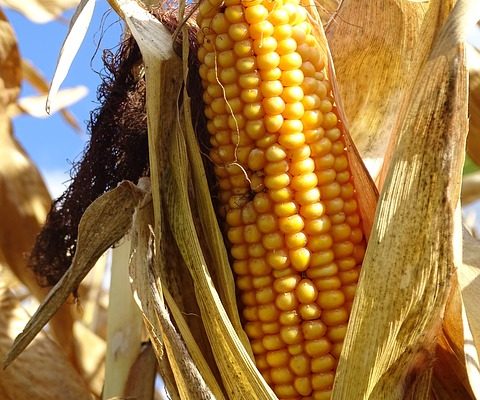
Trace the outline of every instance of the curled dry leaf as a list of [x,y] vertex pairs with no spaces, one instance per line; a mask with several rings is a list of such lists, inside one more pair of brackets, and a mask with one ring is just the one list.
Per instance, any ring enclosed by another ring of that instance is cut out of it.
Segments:
[[67,35],[63,43],[52,80],[46,103],[46,109],[49,114],[51,108],[55,108],[56,97],[60,87],[63,82],[78,51],[84,39],[92,18],[96,0],[81,0],[71,20]]
[[435,340],[442,323],[442,317],[450,290],[450,284],[461,251],[458,247],[458,223],[455,211],[458,203],[467,127],[467,74],[462,43],[457,32],[468,10],[467,3],[460,0],[434,45],[430,56],[417,75],[409,75],[415,96],[403,99],[404,103],[397,105],[400,110],[395,146],[378,207],[374,226],[367,250],[334,387],[333,399],[369,398],[374,399],[422,398],[429,395],[431,367],[434,359]]
[[[30,347],[6,370],[0,370],[0,395],[2,400],[41,400],[64,399],[92,400],[92,396],[79,375],[65,356],[61,348],[51,340],[42,332],[32,343]],[[0,272],[0,354],[2,358],[11,345],[14,337],[21,331],[29,316],[10,292],[1,282],[3,277]]]
[[129,181],[124,181],[116,188],[106,193],[93,202],[86,210],[80,222],[76,253],[71,266],[59,282],[55,285],[29,322],[22,333],[17,337],[10,351],[4,361],[4,366],[8,366],[25,348],[41,330],[58,309],[78,286],[82,280],[90,270],[101,255],[112,245],[122,238],[131,225],[132,217],[135,207],[144,196],[144,192]]
[[[49,90],[49,84],[35,66],[31,64],[28,60],[22,58],[22,69],[23,79],[35,88],[40,94],[45,95],[45,97],[28,97],[19,100],[18,104],[13,111],[9,113],[12,117],[22,112],[26,112],[33,116],[44,117],[48,116],[46,109],[46,96]],[[64,108],[68,107],[81,99],[88,93],[88,88],[81,86],[77,86],[72,93],[72,88],[60,92],[59,96],[60,100],[57,108],[51,110],[52,113],[59,111],[66,122],[76,131],[80,131],[80,126],[74,115]],[[28,98],[30,103],[35,100],[34,107],[23,104]],[[73,98],[69,98],[69,94],[73,94]],[[58,110],[58,107],[63,108]]]
[[202,391],[209,392],[202,377],[185,348],[182,340],[172,325],[161,294],[163,290],[156,282],[159,278],[156,271],[159,266],[155,266],[154,259],[153,237],[145,218],[153,217],[151,201],[143,210],[137,210],[135,218],[132,246],[133,252],[130,267],[130,273],[133,292],[138,305],[142,313],[161,367],[163,361],[167,361],[173,374],[173,381],[169,380],[167,375],[166,385],[169,389],[174,388],[173,394],[178,392],[180,399],[197,399]]
[[192,359],[181,337],[173,325],[161,294],[162,290],[160,284],[158,273],[154,263],[151,262],[143,268],[136,268],[132,277],[133,289],[138,299],[145,318],[153,325],[156,335],[160,334],[164,349],[175,378],[175,382],[181,399],[187,400],[206,399],[214,399],[216,398],[206,384],[202,375],[198,369],[196,364]]
[[140,279],[145,278],[146,274],[139,273],[148,269],[148,265],[152,263],[154,255],[153,244],[154,239],[151,230],[154,223],[153,207],[151,194],[147,193],[142,203],[136,210],[134,216],[131,237],[131,250],[129,270],[132,291],[136,302],[142,314],[154,350],[158,361],[158,368],[170,396],[175,400],[180,398],[174,376],[171,367],[165,354],[163,341],[158,319],[156,318],[154,306],[148,293],[148,283]]
[[453,6],[455,0],[419,2],[413,2],[406,0],[393,1],[375,0],[344,0],[327,31],[327,35],[332,52],[344,109],[353,139],[373,179],[378,181],[381,167],[392,135],[399,131],[398,124],[402,123],[400,114],[404,112],[401,107],[410,102],[410,94],[413,92],[412,101],[417,93],[412,91],[414,80],[428,56],[436,35]]
[[79,0],[24,0],[20,1],[14,0],[0,0],[0,5],[6,7],[10,8],[22,14],[27,18],[36,23],[46,23],[51,21],[60,17],[62,13],[78,4]]

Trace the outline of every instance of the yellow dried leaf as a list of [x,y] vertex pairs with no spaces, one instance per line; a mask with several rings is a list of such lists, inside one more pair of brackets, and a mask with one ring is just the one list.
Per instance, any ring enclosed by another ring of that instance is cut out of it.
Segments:
[[442,325],[442,317],[450,290],[451,278],[460,259],[457,205],[459,201],[460,185],[467,128],[467,77],[461,28],[469,8],[466,2],[460,1],[433,45],[429,57],[417,75],[410,75],[415,95],[399,105],[398,131],[384,187],[379,202],[374,226],[365,257],[347,334],[335,381],[333,400],[358,398],[383,399],[426,398],[430,392],[431,366],[434,359],[435,339]]
[[[82,86],[78,86],[73,89],[66,89],[66,91],[60,91],[59,96],[60,99],[55,109],[50,110],[52,114],[57,111],[60,111],[63,118],[74,130],[78,131],[80,130],[80,126],[74,115],[65,109],[58,109],[68,107],[81,99],[88,93],[88,89]],[[35,66],[28,61],[29,60],[22,59],[22,68],[23,78],[41,94],[47,95],[49,89],[49,84]],[[30,104],[23,104],[28,98],[24,98],[19,100],[17,109],[19,113],[23,111],[35,116],[44,117],[49,116],[46,112],[46,96],[44,97],[30,97],[29,103],[33,100],[35,101],[34,108],[28,107]],[[73,94],[73,98],[68,97]]]
[[71,65],[84,39],[92,18],[95,5],[95,0],[81,0],[70,22],[68,33],[63,43],[52,80],[46,103],[46,109],[49,113],[51,107],[55,109],[56,96],[62,83],[67,75]]
[[46,23],[58,18],[65,11],[77,5],[80,0],[24,0],[20,1],[14,0],[0,0],[0,5],[14,10],[23,14],[27,18],[36,23]]
[[455,2],[454,0],[432,0],[420,3],[407,0],[390,1],[378,0],[344,0],[333,22],[328,26],[327,35],[332,52],[344,109],[353,139],[373,179],[377,181],[392,133],[398,131],[398,125],[403,122],[398,118],[403,104],[407,104],[415,99],[416,93],[412,91],[414,80],[428,56],[439,27],[444,23]]
[[21,78],[20,57],[14,32],[10,24],[1,10],[0,11],[0,86],[2,89],[0,93],[0,112],[3,113],[4,108],[15,101],[20,91]]

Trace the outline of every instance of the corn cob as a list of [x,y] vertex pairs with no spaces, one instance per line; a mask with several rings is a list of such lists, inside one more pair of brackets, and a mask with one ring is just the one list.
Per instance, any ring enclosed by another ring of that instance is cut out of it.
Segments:
[[232,263],[243,309],[244,328],[250,340],[257,367],[280,399],[329,399],[366,244],[339,119],[336,112],[330,84],[325,75],[325,61],[305,9],[295,0],[202,0],[198,11],[200,76],[204,90],[203,96],[211,147],[210,155],[218,181],[220,213],[225,219]]

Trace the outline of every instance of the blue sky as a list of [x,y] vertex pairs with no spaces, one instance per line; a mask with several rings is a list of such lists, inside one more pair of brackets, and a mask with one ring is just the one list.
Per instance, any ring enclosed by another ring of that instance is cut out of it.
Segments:
[[[90,111],[99,106],[96,100],[96,89],[101,80],[98,73],[102,68],[101,56],[104,49],[114,49],[120,41],[122,26],[116,13],[111,10],[107,2],[101,0],[97,3],[90,28],[83,44],[62,87],[66,88],[81,85],[87,86],[89,91],[88,95],[70,108],[83,129],[81,133],[75,132],[57,113],[46,119],[35,118],[25,115],[14,119],[15,134],[44,176],[54,197],[60,195],[65,188],[64,182],[68,180],[72,161],[78,160],[88,139],[86,129]],[[67,12],[62,21],[54,21],[47,24],[36,24],[17,13],[6,9],[6,14],[16,33],[22,57],[31,60],[49,82],[53,75],[59,51],[68,30],[68,22],[74,11]],[[24,85],[22,95],[28,95],[36,93],[30,86]]]

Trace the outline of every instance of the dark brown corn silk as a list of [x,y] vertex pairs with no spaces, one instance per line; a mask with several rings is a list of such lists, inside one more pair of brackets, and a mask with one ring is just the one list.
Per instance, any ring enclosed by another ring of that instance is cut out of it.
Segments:
[[139,177],[148,174],[148,153],[147,128],[145,108],[145,83],[141,73],[141,54],[132,37],[128,37],[124,40],[116,54],[106,50],[103,57],[106,73],[102,78],[102,83],[98,89],[97,98],[102,106],[91,114],[89,125],[90,139],[80,162],[74,164],[72,170],[72,179],[68,188],[59,198],[54,201],[45,225],[38,237],[30,258],[30,264],[43,285],[54,285],[70,266],[76,247],[78,225],[85,210],[96,198],[113,188],[122,180],[137,181]]

